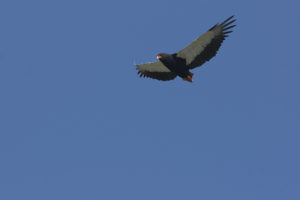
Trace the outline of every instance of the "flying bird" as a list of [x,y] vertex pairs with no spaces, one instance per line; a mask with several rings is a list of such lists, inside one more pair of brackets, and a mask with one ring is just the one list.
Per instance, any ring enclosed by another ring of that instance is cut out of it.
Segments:
[[181,50],[176,53],[172,54],[164,53],[159,53],[157,56],[158,61],[142,64],[136,65],[137,70],[140,77],[147,77],[163,81],[171,80],[178,76],[182,78],[184,81],[193,82],[193,74],[190,70],[200,66],[210,59],[215,56],[222,43],[228,35],[236,25],[232,25],[236,20],[233,15],[219,24],[219,23],[215,25],[206,32],[199,37],[190,44]]

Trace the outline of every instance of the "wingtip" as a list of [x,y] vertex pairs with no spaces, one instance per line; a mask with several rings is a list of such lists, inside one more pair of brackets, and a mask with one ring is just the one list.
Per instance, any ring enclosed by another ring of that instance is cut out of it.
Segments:
[[233,19],[234,15],[233,15],[227,19],[223,22],[221,23],[223,34],[225,35],[232,32],[231,30],[237,25],[232,23],[236,22],[236,19]]
[[[221,23],[222,27],[224,25],[225,27],[225,24],[233,18],[236,16],[234,15],[231,16]],[[236,21],[236,19],[232,20],[235,21]]]
[[235,15],[231,15],[228,19],[227,17],[227,20],[230,20],[235,17]]

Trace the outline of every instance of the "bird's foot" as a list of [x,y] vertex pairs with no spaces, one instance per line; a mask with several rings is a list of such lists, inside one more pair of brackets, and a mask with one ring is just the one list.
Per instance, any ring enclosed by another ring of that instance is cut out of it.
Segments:
[[183,78],[184,81],[193,82],[192,76],[194,75],[189,75]]

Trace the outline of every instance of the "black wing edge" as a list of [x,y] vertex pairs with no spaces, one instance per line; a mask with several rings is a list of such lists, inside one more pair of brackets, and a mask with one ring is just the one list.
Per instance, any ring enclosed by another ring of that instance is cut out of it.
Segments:
[[[210,31],[216,27],[216,26],[220,25],[222,26],[222,30],[225,35],[227,33],[225,32],[224,31],[232,28],[236,26],[237,25],[233,25],[229,27],[228,26],[236,21],[236,19],[233,19],[235,16],[233,15],[231,16],[224,21],[220,24],[219,23],[210,28],[208,31]],[[231,20],[232,18],[233,20]]]
[[234,15],[232,15],[220,24],[217,24],[208,30],[210,31],[216,27],[216,26],[220,26],[222,27],[222,31],[220,35],[216,36],[206,47],[204,51],[200,53],[190,65],[188,65],[188,68],[191,69],[198,67],[205,63],[207,61],[208,61],[215,56],[220,47],[222,43],[228,35],[229,33],[233,32],[231,29],[237,25],[230,25],[236,21],[237,20],[232,18],[234,18]]
[[[232,32],[234,31],[229,30],[235,27],[237,25],[231,25],[233,23],[237,20],[232,18],[234,18],[234,15],[233,15],[220,24],[222,27],[222,32],[224,37],[228,37],[228,35],[227,34]],[[230,24],[231,26],[229,26]]]
[[172,80],[177,76],[175,73],[171,72],[156,72],[138,71],[138,73],[140,77],[144,77],[151,78],[163,81],[167,81]]

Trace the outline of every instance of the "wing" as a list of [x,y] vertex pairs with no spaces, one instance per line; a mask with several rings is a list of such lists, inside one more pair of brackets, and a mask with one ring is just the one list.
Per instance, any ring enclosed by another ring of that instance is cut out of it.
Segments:
[[234,27],[236,26],[234,25],[230,25],[237,20],[231,18],[235,16],[231,16],[223,22],[221,24],[217,24],[210,29],[186,47],[178,52],[176,56],[186,60],[186,64],[189,69],[192,69],[201,65],[215,56],[222,43],[228,35],[227,34],[233,32],[229,30]]
[[136,67],[141,78],[142,77],[147,77],[159,80],[165,81],[174,79],[177,75],[176,74],[172,72],[159,61],[155,62],[138,65],[136,65]]

